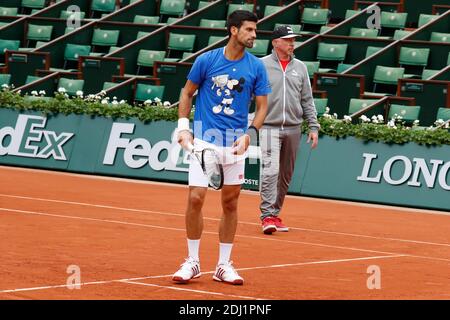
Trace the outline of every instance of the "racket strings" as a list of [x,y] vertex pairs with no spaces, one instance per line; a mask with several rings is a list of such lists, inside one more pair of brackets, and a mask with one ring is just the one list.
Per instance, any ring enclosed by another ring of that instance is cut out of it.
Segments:
[[212,150],[205,149],[202,154],[204,170],[207,176],[210,183],[213,187],[221,187],[223,181],[223,177],[222,168],[219,159],[218,155]]

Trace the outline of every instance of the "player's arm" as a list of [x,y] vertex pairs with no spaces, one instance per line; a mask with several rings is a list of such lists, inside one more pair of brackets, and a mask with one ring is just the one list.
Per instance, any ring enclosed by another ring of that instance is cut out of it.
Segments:
[[182,91],[179,105],[178,114],[178,125],[177,129],[178,135],[178,142],[182,147],[186,149],[189,143],[193,144],[193,137],[190,131],[189,122],[189,117],[191,110],[193,97],[195,93],[198,88],[198,85],[188,79]]
[[[248,128],[254,127],[256,132],[255,138],[257,135],[259,130],[263,124],[266,116],[268,107],[267,102],[267,95],[261,96],[256,96],[255,100],[256,106],[255,116],[252,123]],[[236,140],[234,144],[234,154],[242,155],[247,150],[250,143],[250,134],[248,133]]]

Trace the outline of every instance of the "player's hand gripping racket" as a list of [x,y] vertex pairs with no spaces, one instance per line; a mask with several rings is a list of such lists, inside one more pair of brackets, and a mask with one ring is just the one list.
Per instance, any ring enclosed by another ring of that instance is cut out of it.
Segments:
[[224,181],[224,177],[223,168],[218,155],[217,151],[211,148],[205,148],[201,150],[196,150],[193,145],[189,142],[187,149],[193,157],[198,160],[204,173],[208,180],[209,185],[216,190],[222,189]]

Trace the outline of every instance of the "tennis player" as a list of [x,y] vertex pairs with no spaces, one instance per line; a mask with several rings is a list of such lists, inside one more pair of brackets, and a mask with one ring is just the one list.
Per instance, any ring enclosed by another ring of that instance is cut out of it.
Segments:
[[[244,280],[236,271],[230,259],[238,219],[237,208],[241,185],[244,180],[244,172],[246,152],[250,142],[249,128],[258,130],[263,123],[267,110],[267,96],[271,90],[265,68],[261,60],[246,51],[245,48],[252,48],[256,37],[257,16],[251,12],[243,10],[236,10],[228,16],[227,25],[229,40],[226,46],[206,52],[198,57],[193,65],[182,93],[179,106],[178,141],[183,148],[187,149],[189,143],[193,143],[196,149],[206,147],[215,148],[221,156],[224,174],[224,185],[221,192],[222,215],[219,228],[219,257],[213,279],[236,285],[242,285]],[[198,161],[191,160],[189,170],[189,194],[186,212],[186,223],[188,255],[181,267],[173,276],[173,282],[184,283],[200,276],[199,248],[203,227],[202,209],[207,191],[208,181]],[[253,95],[255,95],[256,111],[252,124],[247,128],[249,106]],[[189,118],[194,94],[197,90],[193,129],[194,135],[190,133]]]

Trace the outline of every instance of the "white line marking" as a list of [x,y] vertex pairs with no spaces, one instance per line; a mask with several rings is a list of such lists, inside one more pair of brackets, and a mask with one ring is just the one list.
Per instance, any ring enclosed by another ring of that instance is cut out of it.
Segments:
[[269,299],[262,298],[258,298],[246,296],[234,295],[230,294],[226,294],[215,292],[200,290],[190,289],[179,287],[169,286],[165,286],[147,283],[138,282],[132,281],[121,281],[121,282],[130,284],[146,286],[162,288],[180,291],[185,291],[195,293],[214,295],[226,297],[255,300],[267,300]]
[[[99,208],[133,212],[140,213],[147,213],[171,216],[181,217],[184,219],[185,215],[166,211],[158,211],[141,209],[137,209],[103,205],[80,202],[51,199],[31,197],[4,194],[0,194],[0,197],[3,197],[38,201],[60,203],[83,206],[95,207]],[[406,243],[414,243],[418,244],[439,246],[450,247],[450,244],[443,243],[439,243],[405,239],[386,237],[379,237],[367,235],[347,233],[314,229],[303,228],[295,227],[290,227],[291,229],[296,230],[302,231],[322,233],[364,238],[381,240],[405,242]],[[244,224],[249,225],[260,226],[260,224],[256,223],[242,221],[238,221],[239,224]],[[204,217],[205,220],[220,221],[220,219],[216,218]]]
[[[67,176],[90,179],[93,180],[105,180],[123,182],[137,184],[164,185],[163,186],[186,189],[189,187],[185,184],[182,184],[165,182],[144,180],[121,177],[113,177],[79,173],[55,171],[54,170],[5,166],[0,166],[0,169],[20,171],[29,171],[44,174]],[[297,200],[302,200],[318,202],[333,203],[341,204],[360,207],[378,208],[411,213],[420,213],[442,215],[450,215],[448,212],[439,210],[414,208],[415,207],[403,207],[368,203],[353,201],[321,198],[296,195],[288,195],[285,197]],[[260,197],[259,196],[259,192],[250,190],[242,190],[241,193]],[[208,190],[212,192],[219,192],[221,191]]]
[[[399,253],[372,250],[349,247],[337,246],[315,243],[299,241],[280,239],[236,234],[236,237],[269,241],[275,241],[285,243],[301,244],[321,247],[346,250],[392,255],[404,255],[410,257],[442,261],[450,262],[450,259],[422,256]],[[112,220],[91,218],[65,215],[52,214],[30,211],[5,208],[0,208],[0,211],[37,215],[61,218],[92,221],[99,222],[103,222],[136,226],[143,227],[185,232],[186,229],[144,224],[127,222],[116,220]],[[204,234],[218,235],[218,232],[203,231]]]
[[[406,257],[407,255],[392,255],[388,256],[380,256],[368,257],[354,258],[334,260],[324,260],[305,262],[289,264],[273,265],[252,267],[240,268],[236,268],[237,271],[242,271],[262,269],[279,268],[295,266],[301,266],[332,263],[347,262],[366,260],[377,259],[389,258],[402,257]],[[173,273],[169,275],[162,275],[150,276],[112,280],[98,281],[81,283],[78,285],[83,286],[99,284],[108,284],[116,282],[122,282],[144,280],[150,279],[165,278],[172,277]],[[14,289],[0,290],[0,293],[9,293],[25,291],[30,291],[50,289],[63,288],[73,285],[74,284],[67,284],[63,285],[59,285],[45,286],[25,288]],[[210,271],[202,272],[202,275],[208,274],[212,274],[216,271],[214,270]]]

